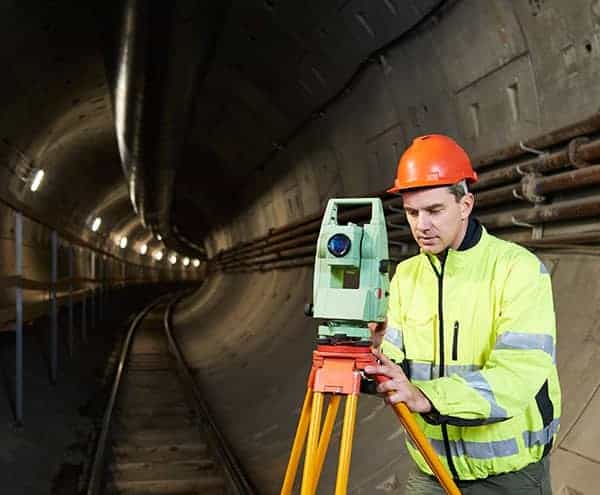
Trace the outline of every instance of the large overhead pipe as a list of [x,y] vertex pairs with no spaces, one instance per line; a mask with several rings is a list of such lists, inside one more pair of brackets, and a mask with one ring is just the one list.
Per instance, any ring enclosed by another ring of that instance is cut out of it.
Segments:
[[510,164],[497,170],[481,173],[479,176],[479,181],[473,185],[472,190],[477,191],[490,188],[497,185],[517,180],[527,173],[546,173],[556,171],[571,165],[577,168],[580,168],[592,162],[600,159],[600,139],[589,141],[581,139],[577,139],[572,141],[570,145],[559,151],[548,153],[542,153],[534,158]]
[[534,174],[529,174],[522,178],[521,183],[509,185],[483,192],[477,194],[476,206],[480,208],[485,208],[508,202],[516,198],[524,201],[528,200],[532,202],[542,202],[544,194],[561,191],[577,189],[594,185],[600,184],[600,165],[595,165],[575,170],[571,170],[546,177]]
[[593,217],[600,215],[600,196],[588,197],[590,198],[579,199],[531,208],[492,214],[480,215],[479,217],[483,224],[491,230],[505,227],[516,226],[525,226],[542,223]]
[[596,113],[583,120],[562,128],[560,128],[528,140],[524,143],[518,143],[477,157],[473,160],[474,166],[477,170],[497,163],[503,161],[514,159],[527,153],[527,148],[532,149],[543,149],[551,147],[582,135],[592,134],[600,130],[600,113]]
[[[214,260],[218,262],[222,262],[251,254],[257,254],[264,253],[264,249],[270,249],[276,245],[283,249],[282,245],[285,247],[292,247],[300,245],[306,240],[310,242],[316,241],[316,237],[320,228],[322,217],[322,213],[315,215],[311,215],[301,220],[277,229],[271,229],[270,233],[254,240],[234,247],[217,255]],[[339,216],[341,222],[356,221],[366,220],[370,214],[370,207],[359,207],[341,213]],[[401,198],[393,196],[385,200],[384,207],[388,213],[393,208],[401,205]],[[289,245],[283,243],[288,241],[292,241]]]
[[214,54],[217,36],[222,29],[229,2],[199,2],[192,0],[177,0],[169,2],[149,2],[142,0],[128,0],[119,4],[117,32],[109,33],[106,63],[113,104],[116,134],[122,163],[134,209],[140,216],[144,225],[161,234],[168,247],[181,251],[198,251],[198,247],[180,238],[171,225],[171,215],[175,177],[178,165],[182,160],[191,125],[195,96],[204,78]]
[[[532,140],[528,145],[549,143],[555,147],[552,151],[538,150],[537,156],[508,164],[505,159],[528,152],[527,146],[508,147],[497,168],[480,173],[480,180],[472,189],[477,193],[476,214],[490,230],[500,231],[502,236],[536,247],[544,246],[593,243],[600,241],[600,232],[588,232],[577,234],[562,232],[567,225],[576,226],[579,220],[593,218],[600,214],[600,195],[588,190],[583,197],[549,202],[545,195],[558,192],[564,193],[600,184],[600,165],[595,165],[600,159],[600,140],[576,135],[576,130],[597,131],[600,125],[600,114],[579,123]],[[254,240],[238,245],[218,254],[212,261],[215,268],[238,271],[261,270],[310,264],[310,255],[314,253],[314,244],[319,231],[321,214],[315,214],[280,228],[270,230],[268,234]],[[387,215],[389,246],[402,256],[413,254],[416,250],[403,210],[401,198],[380,193],[374,195],[382,198]],[[358,222],[368,219],[369,208],[357,208],[341,213],[340,220]],[[497,210],[504,206],[505,210],[486,212],[491,206]],[[554,146],[570,139],[561,149]],[[521,207],[515,208],[515,201],[521,201]],[[538,238],[544,226],[545,234]],[[494,163],[484,161],[486,166]]]

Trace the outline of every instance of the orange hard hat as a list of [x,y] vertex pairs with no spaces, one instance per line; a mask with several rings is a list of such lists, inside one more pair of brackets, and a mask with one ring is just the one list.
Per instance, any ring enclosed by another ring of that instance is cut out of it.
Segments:
[[412,143],[403,154],[399,160],[396,179],[394,185],[388,192],[397,192],[402,190],[425,187],[432,187],[455,184],[463,180],[473,183],[477,181],[477,175],[466,152],[452,139],[444,135],[432,134],[415,138]]

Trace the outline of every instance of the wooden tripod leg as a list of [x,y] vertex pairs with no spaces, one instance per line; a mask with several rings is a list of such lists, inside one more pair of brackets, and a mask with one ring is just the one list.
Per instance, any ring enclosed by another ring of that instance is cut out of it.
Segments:
[[336,484],[335,495],[346,495],[349,476],[352,447],[353,437],[355,426],[358,398],[358,394],[354,394],[347,395],[345,409],[342,436],[339,456],[339,460]]
[[331,437],[341,398],[340,395],[335,394],[331,396],[318,445],[317,455],[315,463],[315,471],[313,493],[316,493],[320,477]]
[[305,396],[292,448],[284,479],[280,493],[280,495],[291,495],[295,480],[302,450],[303,450],[309,426],[312,406],[313,392],[312,388],[308,386]]
[[323,392],[313,392],[313,401],[306,449],[301,490],[301,495],[313,495],[317,450],[324,397]]

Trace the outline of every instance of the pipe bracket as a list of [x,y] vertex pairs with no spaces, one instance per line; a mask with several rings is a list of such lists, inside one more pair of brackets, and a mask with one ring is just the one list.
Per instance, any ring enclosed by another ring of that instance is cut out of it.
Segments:
[[591,164],[580,157],[578,151],[580,146],[589,142],[589,138],[585,137],[578,137],[573,139],[569,142],[568,149],[568,158],[570,163],[577,169],[587,167],[593,164]]
[[538,204],[544,202],[547,197],[537,194],[538,181],[541,176],[540,174],[532,173],[527,173],[522,177],[521,182],[521,190],[522,198],[534,204]]
[[519,141],[519,147],[523,150],[534,154],[538,156],[542,156],[548,154],[548,152],[546,151],[539,150],[528,146],[523,143],[523,141]]
[[518,220],[515,216],[511,216],[511,221],[513,225],[521,227],[530,228],[531,230],[531,234],[532,240],[541,240],[543,237],[543,224],[536,225],[526,222]]
[[526,200],[526,199],[522,194],[519,189],[515,188],[513,188],[512,191],[513,197],[517,198],[515,199]]
[[529,228],[533,228],[536,226],[535,225],[525,222],[518,220],[515,216],[511,216],[511,221],[513,225],[523,227]]

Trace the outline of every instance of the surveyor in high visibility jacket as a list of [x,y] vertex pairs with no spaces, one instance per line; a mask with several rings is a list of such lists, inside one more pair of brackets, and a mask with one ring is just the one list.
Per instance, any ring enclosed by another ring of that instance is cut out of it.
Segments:
[[[561,397],[556,366],[556,331],[550,275],[542,262],[526,249],[493,236],[471,215],[474,199],[467,186],[478,179],[466,152],[450,138],[442,135],[417,137],[401,158],[393,191],[401,193],[407,220],[421,253],[399,264],[391,282],[387,324],[371,324],[374,350],[381,358],[381,366],[368,368],[366,372],[386,375],[392,379],[378,386],[379,392],[394,392],[386,399],[392,403],[403,401],[415,415],[419,425],[464,493],[480,494],[511,493],[551,494],[548,457],[559,427]],[[418,450],[408,441],[408,450],[419,469],[410,474],[407,486],[407,494],[443,493]]]

